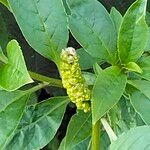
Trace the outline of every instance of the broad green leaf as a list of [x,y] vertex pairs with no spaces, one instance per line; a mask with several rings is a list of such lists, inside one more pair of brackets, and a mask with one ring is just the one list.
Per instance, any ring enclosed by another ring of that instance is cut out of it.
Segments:
[[26,93],[26,95],[21,92],[17,91],[13,92],[0,91],[0,125],[0,149],[2,150],[6,144],[10,139],[13,133],[16,129],[20,121],[26,105],[27,101],[29,97],[28,93]]
[[69,150],[91,150],[89,149],[88,149],[90,144],[90,141],[91,137],[88,138],[81,142],[76,145],[71,149]]
[[150,127],[148,126],[140,126],[142,127],[137,127],[132,129],[127,132],[122,134],[118,139],[117,141],[113,142],[110,146],[110,150],[130,150],[128,149],[133,150],[149,150],[150,148],[150,141],[149,143],[150,135]]
[[122,95],[124,91],[126,85],[127,79],[126,75],[122,73],[121,72],[119,68],[114,66],[115,67],[110,67],[102,71],[98,76],[96,80],[95,84],[93,88],[92,101],[92,120],[94,125],[108,110],[109,110],[118,102]]
[[0,4],[1,3],[7,7],[9,10],[9,5],[7,0],[0,0]]
[[0,90],[0,100],[1,98],[0,103],[0,111],[1,111],[8,105],[13,102],[16,97],[20,97],[23,96],[24,92],[22,91],[17,91],[9,92],[2,90]]
[[59,58],[59,52],[63,49],[61,48],[65,48],[68,40],[67,18],[63,5],[62,0],[37,0],[39,1],[31,0],[25,0],[23,3],[22,0],[15,1],[17,0],[8,0],[11,8],[16,19],[26,39],[33,48],[39,53],[45,57],[49,59],[56,60],[58,56]]
[[118,35],[120,27],[122,20],[122,16],[118,10],[114,7],[112,7],[110,12],[110,16],[115,26],[116,31],[117,35]]
[[71,31],[71,32],[76,39],[88,53],[92,56],[96,58],[98,58],[102,61],[107,60],[112,63],[115,61],[116,57],[116,37],[115,28],[113,23],[108,13],[104,7],[96,0],[75,0],[77,1],[71,0],[67,0],[69,7],[71,11],[71,15],[68,17],[69,27]]
[[66,0],[62,0],[65,10],[68,15],[70,15],[70,10],[67,4]]
[[7,49],[8,63],[4,65],[0,68],[0,87],[8,91],[12,91],[17,89],[26,84],[33,82],[33,81],[30,77],[27,70],[24,59],[22,52],[18,43],[14,40],[13,40],[9,42],[7,46]]
[[150,125],[149,111],[150,103],[150,82],[145,80],[129,80],[128,83],[133,86],[137,89],[138,89],[137,91],[133,91],[131,94],[131,102],[136,111],[140,114],[143,120],[149,125]]
[[63,150],[70,150],[75,146],[79,144],[79,143],[83,141],[91,135],[92,124],[91,113],[85,113],[80,111],[79,113],[74,116],[73,117],[70,122],[69,124],[65,138],[61,144],[60,148],[58,149]]
[[137,0],[136,2],[131,5],[131,6],[127,11],[123,19],[120,30],[119,35],[118,42],[119,56],[122,63],[125,64],[129,62],[135,62],[141,56],[144,51],[147,42],[148,32],[148,27],[145,21],[145,17],[147,0]]
[[[91,150],[87,148],[91,147],[90,146],[91,137],[88,137],[88,138],[73,146],[70,150]],[[64,138],[61,143],[58,150],[66,150],[65,147],[65,138]]]
[[125,65],[125,69],[128,69],[126,70],[136,72],[142,74],[143,71],[142,70],[138,65],[138,64],[134,62],[130,62]]
[[146,18],[144,19],[146,19],[146,23],[147,23],[149,27],[150,25],[150,14],[147,10],[146,14]]
[[136,88],[147,97],[150,99],[150,82],[145,80],[128,80],[128,83]]
[[[90,136],[83,141],[73,146],[70,150],[90,150],[91,148],[91,136]],[[110,141],[108,136],[107,133],[102,131],[101,133],[100,142],[100,149],[103,150],[107,150],[110,144]],[[60,148],[59,146],[59,150],[66,150],[64,146],[65,142],[64,143],[65,139],[65,137],[61,143]]]
[[133,106],[137,112],[141,117],[147,125],[150,125],[150,116],[149,118],[150,110],[150,98],[147,97],[138,90],[135,90],[131,95],[130,99]]
[[96,62],[93,66],[94,73],[97,75],[99,75],[102,71],[103,70]]
[[94,85],[94,83],[96,79],[96,78],[95,74],[88,72],[82,72],[83,77],[84,77],[87,84],[88,85]]
[[143,57],[138,63],[138,64],[141,68],[143,72],[140,76],[145,79],[149,81],[150,81],[150,56],[146,57]]
[[109,119],[110,124],[114,131],[117,136],[118,136],[124,132],[125,132],[130,129],[134,127],[145,125],[145,124],[138,113],[135,110],[131,104],[129,100],[130,99],[127,99],[123,96],[122,96],[117,105],[114,106],[107,114],[107,115]]
[[145,51],[150,51],[150,26],[148,29],[148,37],[146,46]]
[[52,140],[58,129],[61,123],[62,119],[66,106],[68,102],[68,98],[66,97],[54,97],[52,98],[51,98],[38,104],[29,106],[24,113],[23,117],[14,136],[11,141],[7,144],[6,149],[9,150],[34,150],[38,150],[42,148],[46,145]]
[[2,63],[7,63],[7,61],[8,61],[6,56],[4,54],[0,46],[0,61],[4,62]]
[[99,62],[101,61],[93,57],[89,54],[82,48],[80,49],[79,49],[76,51],[79,57],[79,63],[82,70],[84,70],[92,68],[93,64],[97,62]]

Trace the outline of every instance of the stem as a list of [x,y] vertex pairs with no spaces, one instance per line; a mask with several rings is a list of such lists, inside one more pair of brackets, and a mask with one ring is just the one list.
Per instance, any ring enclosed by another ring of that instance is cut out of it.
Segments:
[[100,120],[98,120],[92,127],[92,150],[100,150]]
[[101,122],[107,133],[109,137],[111,142],[114,141],[118,140],[117,139],[117,137],[115,133],[114,132],[105,118],[101,118]]
[[36,80],[41,82],[45,82],[49,83],[49,85],[57,87],[63,88],[63,86],[61,80],[47,77],[43,75],[40,75],[40,74],[29,71],[28,71],[31,77],[32,78]]
[[36,86],[33,87],[27,90],[25,90],[25,93],[33,93],[43,88],[48,85],[50,84],[46,82],[45,83],[41,83]]

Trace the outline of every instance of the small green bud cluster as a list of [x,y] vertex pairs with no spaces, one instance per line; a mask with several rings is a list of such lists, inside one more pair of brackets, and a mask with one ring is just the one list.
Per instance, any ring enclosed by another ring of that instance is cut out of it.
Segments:
[[63,87],[67,89],[67,93],[71,101],[76,104],[77,108],[82,110],[85,112],[91,111],[90,110],[90,101],[89,101],[91,97],[91,92],[88,88],[88,86],[85,81],[84,77],[82,75],[80,67],[78,62],[78,58],[76,52],[74,48],[69,47],[62,51],[60,58],[61,58],[59,69],[60,69],[60,73],[62,78]]

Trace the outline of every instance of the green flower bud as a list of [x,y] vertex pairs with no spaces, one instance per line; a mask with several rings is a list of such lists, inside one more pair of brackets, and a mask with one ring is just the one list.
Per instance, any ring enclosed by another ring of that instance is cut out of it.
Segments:
[[62,79],[63,86],[67,89],[67,93],[71,101],[76,104],[77,108],[82,110],[85,112],[91,111],[90,110],[90,104],[91,92],[88,88],[88,86],[85,81],[84,77],[82,75],[80,67],[78,61],[78,57],[76,53],[75,49],[70,47],[71,48],[65,48],[67,49],[63,50],[62,51],[60,58],[61,59],[59,67],[60,72]]

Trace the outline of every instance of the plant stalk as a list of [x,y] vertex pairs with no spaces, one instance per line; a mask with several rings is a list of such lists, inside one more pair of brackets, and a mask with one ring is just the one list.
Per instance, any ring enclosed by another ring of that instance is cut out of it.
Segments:
[[100,120],[98,120],[92,127],[92,150],[100,150]]
[[24,91],[26,93],[33,93],[43,88],[44,88],[44,87],[49,85],[49,83],[45,82],[43,83],[41,83],[29,89]]
[[40,75],[40,74],[29,71],[28,71],[32,79],[42,82],[46,82],[49,83],[50,86],[53,86],[63,88],[63,86],[61,80],[47,77],[43,75]]

